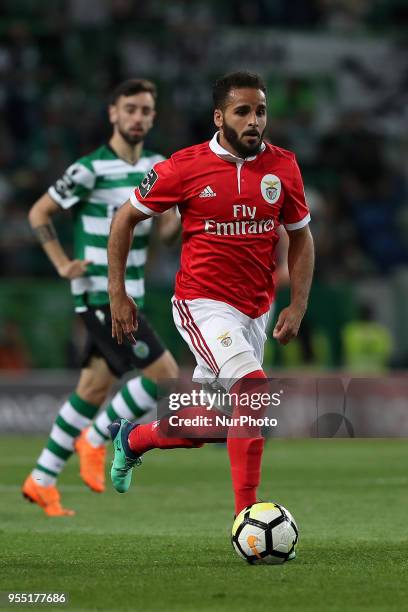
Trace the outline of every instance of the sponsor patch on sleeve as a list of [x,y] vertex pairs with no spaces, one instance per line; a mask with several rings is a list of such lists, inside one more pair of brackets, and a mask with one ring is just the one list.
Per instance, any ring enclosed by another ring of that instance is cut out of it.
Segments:
[[139,192],[141,196],[141,197],[145,198],[147,196],[158,179],[158,176],[154,169],[151,169],[145,176],[139,186]]

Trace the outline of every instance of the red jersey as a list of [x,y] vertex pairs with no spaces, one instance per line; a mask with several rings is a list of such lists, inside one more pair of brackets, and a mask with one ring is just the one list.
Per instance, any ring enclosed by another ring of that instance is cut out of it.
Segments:
[[259,154],[243,159],[233,155],[220,146],[216,134],[211,141],[180,150],[165,161],[157,163],[131,195],[131,203],[140,211],[149,215],[158,215],[178,204],[183,227],[181,265],[176,278],[175,297],[181,299],[208,298],[228,303],[253,319],[268,311],[274,296],[273,274],[275,267],[274,251],[279,238],[276,230],[282,222],[288,231],[301,228],[310,222],[310,217],[299,168],[293,153],[269,144],[263,144]]

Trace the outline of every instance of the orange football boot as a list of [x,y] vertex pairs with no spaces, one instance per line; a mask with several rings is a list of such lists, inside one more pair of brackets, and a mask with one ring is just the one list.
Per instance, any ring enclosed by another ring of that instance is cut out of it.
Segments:
[[27,478],[22,488],[22,493],[24,497],[32,503],[38,504],[44,511],[47,516],[71,516],[75,515],[75,511],[62,507],[61,505],[59,492],[56,486],[42,486],[36,482],[30,474]]
[[89,428],[82,431],[79,437],[75,439],[74,447],[79,457],[80,465],[80,476],[86,485],[95,492],[101,493],[105,491],[105,465],[106,449],[105,445],[98,447],[93,446],[86,440],[86,435]]

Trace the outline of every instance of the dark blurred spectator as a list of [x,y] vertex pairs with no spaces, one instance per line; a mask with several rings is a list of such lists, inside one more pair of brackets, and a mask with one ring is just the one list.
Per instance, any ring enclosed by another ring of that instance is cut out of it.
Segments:
[[317,0],[292,0],[290,3],[285,0],[234,0],[228,3],[230,10],[230,17],[233,23],[243,26],[268,26],[292,28],[313,28],[320,22],[322,14],[322,3]]
[[297,77],[291,77],[274,81],[268,82],[268,111],[270,118],[268,133],[268,139],[273,143],[295,151],[304,172],[306,165],[312,165],[317,155],[319,136],[315,122],[315,115],[317,108],[317,99],[313,85],[308,79]]
[[109,19],[109,0],[85,0],[68,0],[68,11],[72,24],[77,26],[98,27],[105,25]]
[[10,319],[5,321],[0,331],[0,370],[25,370],[29,368],[31,362],[28,351],[26,347],[22,336],[20,327],[17,323]]
[[332,190],[337,193],[337,206],[343,213],[344,220],[352,221],[359,245],[374,264],[374,269],[381,273],[387,272],[395,266],[408,264],[408,250],[400,230],[399,219],[404,207],[407,190],[406,179],[387,162],[385,141],[380,136],[367,128],[364,115],[360,112],[350,112],[343,115],[336,127],[323,139],[320,155],[321,168],[333,176]]
[[364,20],[369,14],[372,3],[370,0],[321,0],[320,5],[322,9],[323,24],[332,30],[343,31],[350,32],[348,31],[360,30],[364,28]]

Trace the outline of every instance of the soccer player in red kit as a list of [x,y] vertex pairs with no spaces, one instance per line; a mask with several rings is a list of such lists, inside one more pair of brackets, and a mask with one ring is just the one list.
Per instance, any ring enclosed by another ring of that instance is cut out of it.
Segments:
[[[284,345],[296,336],[306,309],[312,278],[314,257],[313,242],[308,226],[310,217],[299,169],[293,153],[263,141],[267,120],[266,90],[263,80],[256,74],[236,72],[222,78],[214,84],[214,122],[218,130],[210,141],[178,151],[168,160],[156,164],[114,218],[109,243],[109,288],[112,317],[112,333],[121,344],[124,334],[132,343],[136,322],[136,305],[125,292],[124,273],[131,237],[136,224],[153,215],[159,215],[177,204],[180,212],[183,230],[181,264],[176,280],[173,313],[176,326],[194,354],[197,362],[194,378],[220,384],[227,392],[239,394],[267,382],[262,366],[266,324],[274,292],[275,249],[278,239],[277,229],[282,223],[289,235],[288,263],[291,287],[291,302],[280,313],[272,335]],[[151,448],[199,447],[208,439],[164,437],[155,423],[135,426],[123,419],[111,425],[115,454],[111,473],[113,484],[122,493],[129,488],[133,466],[140,462],[140,456]],[[235,513],[256,502],[264,440],[259,433],[245,437],[228,437],[227,442],[235,500]]]

